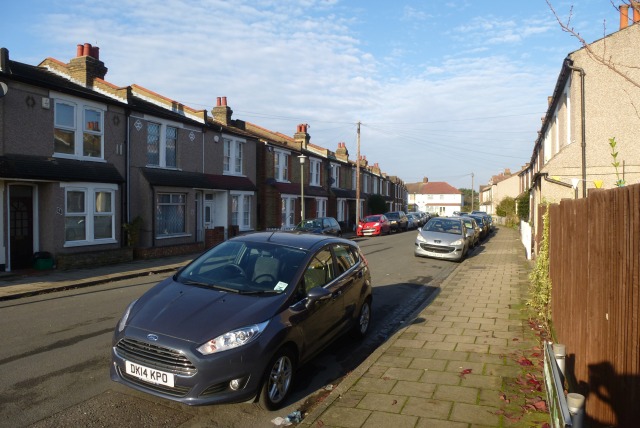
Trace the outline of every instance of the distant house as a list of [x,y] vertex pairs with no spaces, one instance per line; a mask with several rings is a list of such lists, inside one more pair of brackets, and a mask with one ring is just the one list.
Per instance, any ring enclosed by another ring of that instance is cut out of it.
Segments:
[[455,211],[460,211],[463,205],[463,194],[457,189],[445,182],[431,182],[425,177],[422,182],[416,183],[406,183],[409,206],[413,206],[419,211],[437,214],[441,216],[453,216]]
[[[530,190],[531,200],[530,214],[535,234],[540,227],[539,222],[538,208],[544,201],[557,202],[564,198],[584,198],[592,188],[613,188],[618,180],[623,180],[628,184],[640,182],[640,146],[638,142],[640,122],[640,59],[638,52],[638,41],[640,37],[639,13],[634,13],[634,24],[629,26],[629,7],[622,5],[620,9],[620,30],[569,54],[564,61],[552,95],[548,100],[548,109],[544,117],[528,168],[519,174],[522,188]],[[617,143],[618,170],[614,169],[609,139],[615,137]]]
[[522,192],[520,177],[520,172],[511,173],[511,169],[507,168],[499,174],[492,176],[487,185],[480,187],[479,200],[480,207],[479,210],[484,211],[491,215],[495,215],[497,206],[501,203],[504,198],[508,197],[516,199]]

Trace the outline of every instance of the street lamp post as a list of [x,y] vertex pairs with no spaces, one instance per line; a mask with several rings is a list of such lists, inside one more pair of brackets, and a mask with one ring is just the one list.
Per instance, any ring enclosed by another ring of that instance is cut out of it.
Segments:
[[305,214],[304,193],[304,165],[307,157],[303,154],[302,154],[298,156],[300,162],[301,172],[300,183],[301,181],[301,191],[300,189],[301,197],[301,220],[302,222],[305,218]]

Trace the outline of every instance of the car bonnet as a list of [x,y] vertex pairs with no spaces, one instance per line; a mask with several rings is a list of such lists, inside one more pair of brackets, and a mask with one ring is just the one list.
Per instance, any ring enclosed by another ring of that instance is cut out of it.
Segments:
[[199,344],[232,330],[268,320],[274,316],[287,298],[286,293],[266,296],[244,295],[221,291],[203,287],[182,284],[169,279],[153,288],[143,295],[135,305],[127,323],[127,327],[178,338]]

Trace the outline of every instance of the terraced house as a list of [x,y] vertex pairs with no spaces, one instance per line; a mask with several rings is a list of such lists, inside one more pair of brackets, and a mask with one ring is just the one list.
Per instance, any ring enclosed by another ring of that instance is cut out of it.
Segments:
[[[79,43],[75,56],[67,62],[49,58],[34,66],[11,60],[5,47],[0,52],[0,219],[0,268],[9,271],[33,266],[34,254],[50,258],[61,269],[198,251],[236,234],[259,229],[291,227],[301,219],[303,190],[306,216],[330,215],[340,219],[346,228],[355,223],[355,172],[358,168],[341,142],[335,152],[310,143],[307,125],[299,125],[293,138],[240,120],[232,120],[226,97],[218,97],[211,113],[194,109],[135,84],[119,86],[104,80],[108,69],[100,59],[99,47]],[[384,175],[376,165],[370,168],[364,157],[359,164],[365,186],[361,195],[361,212],[366,214],[366,196],[382,193],[392,207],[407,204],[402,180]],[[305,155],[303,187],[298,156]]]

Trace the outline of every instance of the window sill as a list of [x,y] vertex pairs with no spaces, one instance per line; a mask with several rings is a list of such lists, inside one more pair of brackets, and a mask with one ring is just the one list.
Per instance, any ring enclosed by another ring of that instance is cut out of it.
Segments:
[[182,238],[187,237],[191,237],[192,235],[193,234],[185,233],[181,233],[181,234],[161,235],[159,235],[155,236],[155,239],[162,240],[167,239]]
[[91,161],[96,162],[105,163],[107,162],[104,158],[92,157],[80,156],[67,154],[57,153],[53,153],[52,157],[57,158],[76,160],[87,161]]
[[114,239],[100,239],[102,240],[89,241],[83,240],[85,241],[69,241],[64,243],[64,248],[68,248],[86,246],[104,245],[111,244],[116,244],[119,242]]

